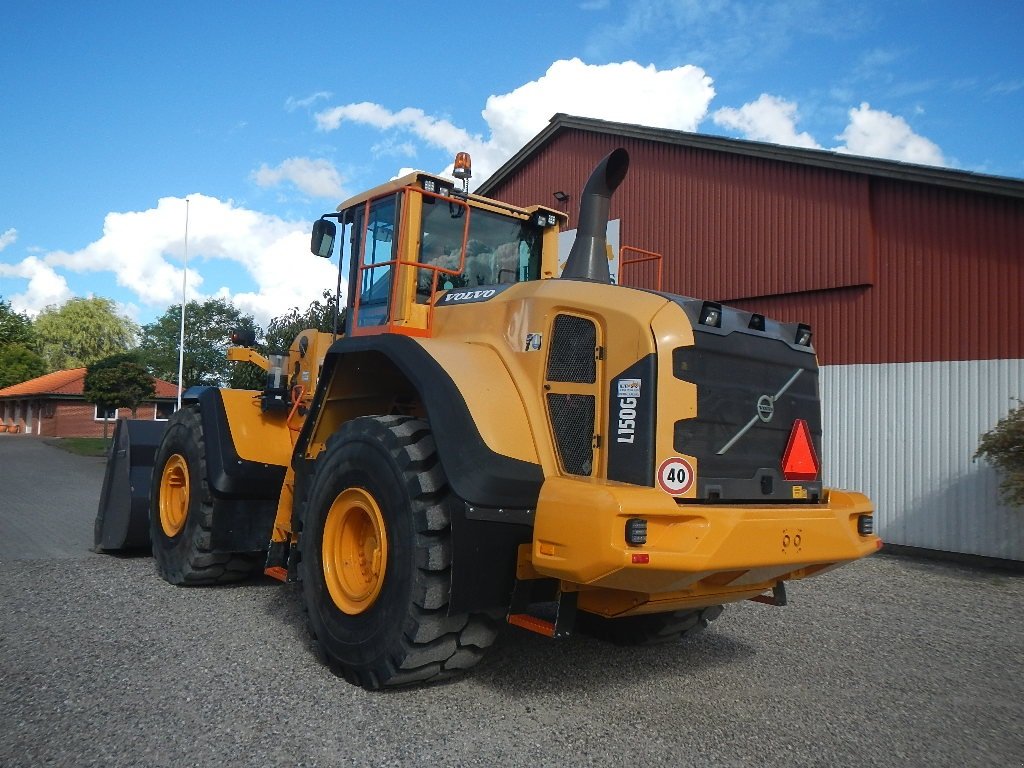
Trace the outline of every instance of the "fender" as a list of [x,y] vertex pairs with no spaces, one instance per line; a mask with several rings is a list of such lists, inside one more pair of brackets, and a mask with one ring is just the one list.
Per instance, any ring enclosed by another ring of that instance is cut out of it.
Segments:
[[213,387],[192,387],[183,394],[183,404],[198,404],[203,428],[207,475],[214,509],[211,534],[211,549],[216,552],[261,552],[269,545],[273,524],[285,474],[285,466],[247,460],[239,456],[233,441],[227,418],[221,390]]
[[363,353],[376,353],[386,358],[409,383],[421,401],[432,429],[440,460],[454,493],[470,505],[491,508],[534,509],[544,478],[540,465],[494,452],[484,441],[466,402],[451,376],[420,344],[408,337],[389,334],[376,335],[340,339],[333,343],[326,355],[312,407],[298,438],[293,463],[297,475],[302,473],[301,464],[319,423],[323,407],[336,372],[346,357]]
[[191,387],[183,395],[183,403],[198,404],[203,427],[208,478],[211,490],[218,496],[237,499],[272,499],[276,502],[280,495],[285,473],[285,466],[247,460],[240,457],[233,442],[220,389],[213,387]]

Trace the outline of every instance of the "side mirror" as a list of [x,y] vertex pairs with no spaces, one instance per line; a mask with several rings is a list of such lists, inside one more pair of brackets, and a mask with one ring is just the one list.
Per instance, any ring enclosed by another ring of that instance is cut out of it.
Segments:
[[313,254],[325,258],[330,258],[333,252],[334,241],[336,236],[337,228],[334,222],[326,219],[318,219],[313,225],[310,250]]

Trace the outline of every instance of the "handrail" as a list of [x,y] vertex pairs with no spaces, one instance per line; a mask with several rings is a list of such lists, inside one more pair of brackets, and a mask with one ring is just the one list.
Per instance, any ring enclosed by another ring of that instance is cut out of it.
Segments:
[[294,449],[296,435],[290,433],[298,433],[302,427],[302,423],[297,427],[292,427],[291,422],[302,401],[302,398],[305,391],[304,385],[299,384],[290,388],[289,394],[292,398],[292,406],[285,421],[286,426],[289,430],[292,444]]
[[[625,272],[625,267],[628,265],[657,261],[657,276],[655,290],[662,291],[662,279],[663,257],[661,254],[630,246],[622,246],[620,249],[619,262],[619,278],[618,282],[621,286],[625,284],[624,276]],[[625,258],[628,252],[643,254],[641,257],[630,259]]]

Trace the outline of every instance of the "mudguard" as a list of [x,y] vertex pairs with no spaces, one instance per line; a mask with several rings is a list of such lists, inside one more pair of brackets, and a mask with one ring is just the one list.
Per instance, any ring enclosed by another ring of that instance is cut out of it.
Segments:
[[167,426],[167,422],[144,420],[119,420],[116,424],[103,482],[94,529],[94,543],[96,551],[114,551],[150,547],[149,508],[154,458]]
[[[401,335],[383,334],[371,336],[339,339],[330,348],[325,358],[317,395],[299,437],[295,457],[301,457],[311,438],[335,368],[348,354],[372,351],[381,354],[391,361],[413,386],[423,400],[442,464],[454,492],[469,504],[486,508],[531,509],[535,507],[544,478],[540,465],[495,453],[489,448],[478,430],[472,414],[450,375],[413,339]],[[301,473],[301,467],[295,466],[296,472]]]
[[206,457],[207,480],[214,495],[228,499],[270,500],[275,506],[280,493],[285,473],[285,467],[241,458],[234,443],[224,403],[224,395],[222,389],[206,386],[189,388],[183,395],[183,405],[198,404],[203,427],[203,438],[206,444]]

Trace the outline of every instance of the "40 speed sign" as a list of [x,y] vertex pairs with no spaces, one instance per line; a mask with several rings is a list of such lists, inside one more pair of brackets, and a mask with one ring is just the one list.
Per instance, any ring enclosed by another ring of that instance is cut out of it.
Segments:
[[671,457],[662,462],[658,470],[658,483],[663,490],[674,496],[685,494],[692,487],[694,476],[694,470],[686,459],[679,457]]

